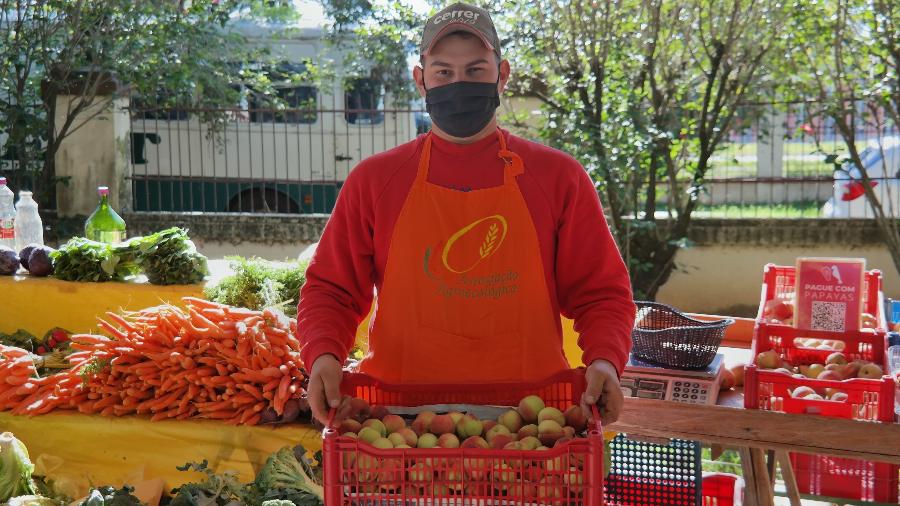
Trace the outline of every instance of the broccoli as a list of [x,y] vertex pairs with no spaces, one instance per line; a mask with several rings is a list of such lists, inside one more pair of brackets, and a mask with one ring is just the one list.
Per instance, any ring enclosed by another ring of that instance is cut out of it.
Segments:
[[[267,499],[284,499],[286,494],[290,496],[291,501],[300,506],[321,504],[324,494],[323,488],[310,477],[312,470],[301,454],[300,460],[295,455],[295,450],[289,447],[284,447],[270,457],[258,474],[254,483],[260,497]],[[273,496],[273,491],[278,491],[277,496]]]

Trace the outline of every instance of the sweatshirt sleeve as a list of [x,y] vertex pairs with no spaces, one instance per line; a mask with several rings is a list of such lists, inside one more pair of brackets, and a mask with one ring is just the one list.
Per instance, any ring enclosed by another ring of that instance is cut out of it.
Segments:
[[300,292],[297,320],[297,332],[301,347],[301,358],[308,369],[322,354],[332,354],[343,364],[354,342],[358,325],[368,313],[372,304],[375,271],[374,258],[372,205],[368,196],[361,166],[350,172],[340,192],[331,216],[328,221],[306,272],[306,280]]
[[628,272],[608,225],[596,190],[588,174],[578,165],[577,185],[565,197],[558,230],[556,265],[557,290],[561,312],[566,317],[574,320],[574,327],[579,336],[578,344],[583,351],[583,362],[586,366],[598,359],[604,359],[613,364],[621,376],[631,349],[631,335],[636,311]]

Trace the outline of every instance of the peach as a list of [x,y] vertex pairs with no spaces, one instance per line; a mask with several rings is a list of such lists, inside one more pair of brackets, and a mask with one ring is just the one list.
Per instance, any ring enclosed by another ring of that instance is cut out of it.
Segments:
[[543,421],[550,420],[557,422],[561,426],[565,426],[565,417],[563,413],[556,408],[552,407],[547,407],[539,412],[538,419],[538,424]]
[[782,361],[780,356],[775,350],[768,350],[758,354],[756,362],[759,367],[765,369],[775,369],[781,367]]
[[397,415],[392,414],[388,414],[382,418],[382,422],[384,425],[388,434],[394,433],[403,428],[406,427],[406,423],[404,419]]
[[491,448],[497,449],[501,449],[507,444],[514,441],[512,435],[508,434],[495,434],[492,438],[488,439],[488,444],[489,442]]
[[483,423],[472,415],[466,415],[457,423],[456,427],[457,433],[462,440],[472,436],[481,436],[483,429]]
[[515,433],[523,426],[523,420],[518,411],[510,409],[499,416],[497,421],[508,428],[511,433]]
[[376,429],[371,427],[363,427],[358,434],[358,439],[366,442],[370,444],[380,438],[384,435]]
[[838,391],[839,392],[834,392],[829,398],[829,400],[837,402],[847,402],[848,400],[848,395],[847,393]]
[[451,412],[447,414],[451,417],[451,418],[455,424],[459,423],[459,421],[463,418],[464,414],[460,412]]
[[440,435],[454,432],[456,426],[452,418],[449,414],[442,414],[440,415],[436,415],[432,420],[430,426],[430,430],[433,434]]
[[444,474],[444,479],[447,483],[448,488],[453,491],[459,492],[464,489],[465,476],[461,465],[457,463],[450,466],[450,467]]
[[[493,427],[485,433],[485,439],[490,443],[494,436],[501,434],[511,436],[510,430],[506,426],[498,424]],[[510,436],[510,441],[512,439]]]
[[386,460],[381,462],[377,480],[382,491],[385,492],[392,492],[400,487],[403,481],[402,477],[403,471],[402,464],[394,460]]
[[494,420],[484,420],[482,421],[483,425],[483,433],[487,433],[491,428],[498,424],[499,423]]
[[398,433],[389,434],[387,439],[392,443],[393,447],[397,447],[399,445],[406,445],[406,441],[404,437]]
[[420,436],[430,430],[430,425],[433,419],[437,415],[432,411],[421,411],[417,416],[411,426],[416,433]]
[[352,432],[346,432],[341,434],[342,437],[349,437],[354,439],[358,439],[358,435],[356,433]]
[[823,370],[817,377],[817,379],[824,380],[840,381],[844,379],[839,373],[833,370]]
[[455,434],[449,433],[445,433],[439,437],[437,442],[437,446],[441,448],[457,448],[460,446],[460,442],[458,438]]
[[740,363],[729,368],[729,371],[733,374],[734,378],[734,386],[743,386],[744,382],[744,375],[746,364]]
[[805,386],[800,386],[791,391],[791,396],[797,398],[805,398],[816,393],[811,387]]
[[538,426],[535,424],[529,424],[520,428],[517,434],[520,440],[526,437],[533,436],[537,436],[538,432]]
[[790,319],[793,317],[794,311],[793,302],[791,301],[779,299],[770,299],[764,305],[763,312],[763,316],[770,320],[778,320],[782,321]]
[[402,437],[404,441],[404,443],[411,447],[417,446],[418,436],[412,429],[408,427],[404,427],[392,434],[393,435],[398,435]]
[[724,390],[728,390],[732,389],[735,385],[735,379],[733,374],[729,368],[723,368],[722,373],[722,377],[720,389]]
[[802,365],[799,367],[800,371],[805,377],[814,379],[818,378],[821,373],[825,370],[825,366],[822,364],[813,364],[806,366],[807,365]]
[[340,433],[351,432],[358,433],[362,427],[362,425],[359,421],[349,418],[342,421],[340,425],[338,430]]
[[860,367],[858,374],[858,378],[875,379],[880,379],[883,375],[883,371],[881,367],[876,364],[872,363],[868,363]]
[[471,436],[466,439],[461,443],[460,448],[477,448],[486,449],[490,447],[489,443],[483,438],[479,436]]
[[434,477],[434,471],[431,466],[421,462],[410,466],[407,470],[407,475],[410,482],[427,483],[430,485]]
[[469,459],[464,459],[463,464],[467,474],[472,480],[482,480],[487,477],[490,470],[490,460],[477,458],[473,458]]
[[540,446],[541,446],[541,442],[537,437],[531,436],[524,437],[526,438],[521,438],[519,442],[522,447],[522,449],[527,450],[533,450]]
[[539,397],[535,395],[524,397],[519,403],[518,410],[524,422],[528,424],[533,423],[537,423],[538,419],[538,415],[545,407],[544,401]]
[[371,409],[367,401],[360,398],[351,398],[349,402],[350,410],[350,416],[356,420],[362,422],[369,418]]
[[828,356],[826,360],[826,364],[835,364],[844,365],[848,363],[846,356],[841,352],[834,352]]
[[491,469],[491,474],[492,480],[497,488],[500,490],[505,490],[505,486],[500,484],[514,483],[517,479],[517,474],[515,470],[505,462],[496,462]]
[[574,428],[569,426],[564,426],[563,429],[564,436],[569,438],[570,439],[574,439],[576,436],[576,432]]
[[382,437],[372,442],[371,445],[376,448],[381,449],[393,449],[394,445],[389,439]]
[[538,425],[539,431],[539,435],[538,437],[543,444],[547,446],[552,446],[555,441],[564,436],[564,432],[560,424],[553,420],[544,420]]
[[568,442],[572,440],[573,439],[567,436],[563,436],[558,439],[554,442],[554,447],[556,447]]
[[380,419],[370,418],[363,423],[362,426],[371,428],[379,432],[382,437],[386,437],[388,433],[384,424]]
[[547,476],[542,481],[537,484],[537,497],[542,502],[556,504],[558,500],[563,498],[564,495],[562,487],[556,483],[555,477]]
[[588,421],[583,409],[578,405],[572,405],[564,413],[565,421],[565,425],[573,427],[577,433],[586,430]]
[[384,417],[390,414],[389,410],[384,406],[376,405],[371,407],[371,409],[369,417],[374,419],[383,420]]
[[838,374],[844,379],[856,378],[863,364],[862,362],[855,361],[840,366],[837,370]]
[[417,448],[433,448],[437,445],[438,441],[438,437],[433,434],[427,433],[419,436],[417,442]]
[[371,482],[377,480],[379,464],[378,459],[370,455],[364,454],[360,454],[357,459],[356,464],[358,478],[360,482]]

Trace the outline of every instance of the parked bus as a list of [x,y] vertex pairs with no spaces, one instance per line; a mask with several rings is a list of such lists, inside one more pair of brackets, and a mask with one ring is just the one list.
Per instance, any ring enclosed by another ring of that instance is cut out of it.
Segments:
[[[405,104],[399,108],[379,83],[372,80],[345,78],[338,64],[333,79],[325,87],[286,81],[276,85],[278,94],[286,105],[285,109],[266,108],[251,96],[232,109],[215,111],[191,110],[136,109],[132,111],[131,132],[132,207],[136,211],[324,213],[331,211],[340,188],[352,167],[363,158],[406,142],[428,128],[428,117]],[[272,72],[276,83],[278,74],[303,73],[305,62],[327,57],[339,62],[342,56],[326,46],[321,29],[304,29],[296,37],[270,42],[273,52],[282,63]],[[216,131],[199,119],[205,112],[225,112],[228,120]]]

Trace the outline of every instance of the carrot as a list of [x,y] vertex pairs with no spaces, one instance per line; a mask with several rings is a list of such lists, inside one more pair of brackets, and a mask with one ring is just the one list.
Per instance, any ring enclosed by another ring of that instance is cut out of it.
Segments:
[[97,316],[98,327],[110,334],[114,339],[119,340],[127,340],[127,333],[122,331],[106,321],[98,317]]
[[225,310],[230,309],[228,306],[212,301],[207,300],[194,297],[187,296],[180,299],[188,305],[196,307],[203,309],[213,309],[225,311]]
[[274,390],[278,387],[280,383],[280,379],[276,379],[270,381],[263,386],[263,392],[268,392]]
[[130,333],[131,332],[137,332],[137,328],[129,322],[124,318],[117,314],[112,312],[106,312],[107,317],[112,320],[126,331]]

